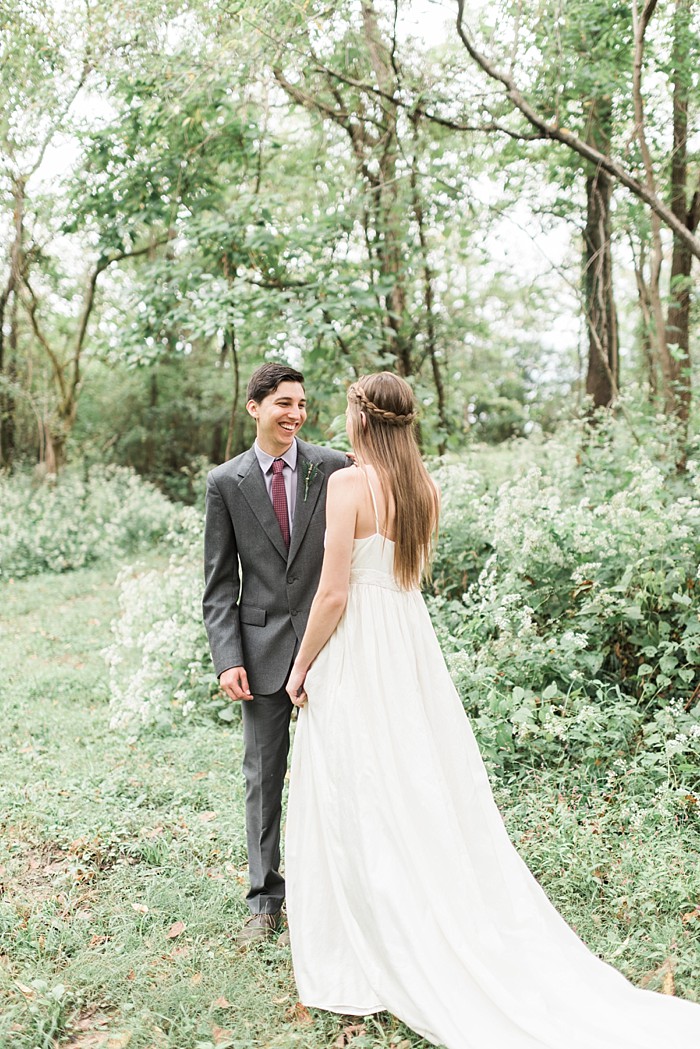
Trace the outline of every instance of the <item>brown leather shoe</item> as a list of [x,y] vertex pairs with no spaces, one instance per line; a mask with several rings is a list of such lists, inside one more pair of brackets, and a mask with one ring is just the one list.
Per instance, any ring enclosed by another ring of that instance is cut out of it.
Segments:
[[235,942],[238,947],[245,947],[262,942],[272,937],[273,933],[279,928],[281,915],[279,911],[273,914],[264,913],[254,914],[249,917],[237,934]]

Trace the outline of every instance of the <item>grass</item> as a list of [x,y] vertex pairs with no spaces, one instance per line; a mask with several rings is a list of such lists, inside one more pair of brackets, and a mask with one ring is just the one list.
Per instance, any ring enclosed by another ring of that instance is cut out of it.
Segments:
[[232,937],[245,916],[246,856],[243,823],[243,793],[237,725],[191,724],[181,731],[145,736],[136,743],[109,728],[107,684],[101,650],[109,641],[109,622],[116,612],[115,565],[16,582],[3,587],[0,617],[0,679],[3,730],[0,742],[0,883],[0,1046],[14,1049],[156,1047],[183,1049],[275,1047],[325,1047],[354,1034],[354,1046],[426,1045],[390,1018],[370,1022],[343,1036],[352,1021],[319,1014],[311,1016],[297,1005],[289,949],[272,944],[243,955],[234,949]]
[[[115,565],[5,584],[0,595],[0,681],[3,730],[0,739],[0,883],[0,1046],[15,1049],[120,1049],[124,1046],[181,1049],[328,1049],[348,1045],[355,1049],[427,1049],[427,1044],[388,1016],[357,1022],[306,1010],[298,1006],[288,948],[272,943],[243,955],[234,949],[232,937],[245,915],[245,853],[239,726],[204,723],[145,735],[136,742],[109,729],[108,690],[101,650],[109,642],[109,623],[116,610]],[[700,900],[697,813],[630,810],[630,784],[583,787],[543,773],[539,779],[500,795],[513,838],[558,905],[590,945],[639,982],[698,997],[700,920],[687,917]]]

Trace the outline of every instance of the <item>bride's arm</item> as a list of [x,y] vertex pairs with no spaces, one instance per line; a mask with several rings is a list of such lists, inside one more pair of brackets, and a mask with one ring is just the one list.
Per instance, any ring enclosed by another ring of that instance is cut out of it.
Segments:
[[326,513],[326,539],[323,563],[319,586],[311,607],[308,623],[287,684],[287,690],[293,702],[301,706],[306,698],[303,692],[303,683],[308,669],[335,629],[343,614],[347,600],[351,560],[357,510],[356,470],[350,469],[333,472],[328,482]]

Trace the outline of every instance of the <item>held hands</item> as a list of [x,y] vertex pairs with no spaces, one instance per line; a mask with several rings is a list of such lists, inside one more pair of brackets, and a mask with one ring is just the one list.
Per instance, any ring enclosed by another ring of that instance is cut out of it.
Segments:
[[288,693],[293,704],[298,707],[303,707],[307,702],[308,698],[303,686],[306,676],[306,670],[303,671],[294,665],[290,674],[286,687]]
[[235,666],[226,670],[220,675],[219,682],[222,691],[227,695],[229,699],[234,701],[243,700],[248,701],[254,699],[249,687],[246,671],[243,666]]

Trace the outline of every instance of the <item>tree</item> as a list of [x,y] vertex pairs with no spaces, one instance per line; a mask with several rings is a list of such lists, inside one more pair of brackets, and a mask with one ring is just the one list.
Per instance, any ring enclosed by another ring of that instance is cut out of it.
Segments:
[[[19,18],[2,26],[0,43],[5,61],[0,65],[0,92],[5,102],[0,120],[0,198],[8,218],[3,277],[0,288],[0,465],[11,466],[15,452],[15,416],[21,376],[20,348],[28,336],[21,323],[26,319],[37,334],[37,299],[31,274],[41,250],[32,232],[41,221],[31,197],[31,185],[52,142],[65,125],[73,103],[84,83],[89,67],[85,55],[73,51],[51,5],[43,0],[23,0]],[[40,339],[60,390],[60,411],[70,414],[79,379],[79,351],[69,378],[65,366],[43,335]],[[52,417],[37,410],[43,455],[50,470],[55,469],[55,445],[51,438]],[[68,72],[69,65],[78,72]]]
[[[595,165],[596,171],[622,184],[649,209],[652,234],[652,264],[650,281],[640,283],[653,320],[653,333],[663,378],[666,409],[675,413],[683,425],[687,423],[690,401],[690,376],[686,319],[689,309],[689,279],[693,258],[700,258],[700,242],[696,235],[700,206],[697,189],[691,189],[691,201],[688,205],[687,116],[691,83],[697,87],[691,42],[698,38],[690,32],[692,0],[680,0],[676,3],[672,34],[673,140],[667,155],[655,164],[648,141],[648,123],[644,107],[643,69],[645,44],[649,27],[657,5],[655,0],[648,0],[640,13],[636,0],[632,4],[634,52],[632,94],[634,113],[632,136],[636,141],[641,172],[627,157],[614,154],[611,136],[604,134],[596,140],[560,124],[558,112],[550,113],[522,90],[512,62],[509,71],[486,55],[476,44],[465,24],[464,0],[458,0],[457,33],[470,56],[488,78],[502,86],[512,110],[522,115],[538,137],[561,143],[583,159]],[[672,318],[675,343],[667,338],[663,316],[660,276],[663,258],[661,227],[666,226],[673,234],[674,254],[672,265]],[[665,161],[671,169],[671,206],[664,201],[656,171]],[[607,191],[604,184],[597,194],[600,204],[604,202]]]

